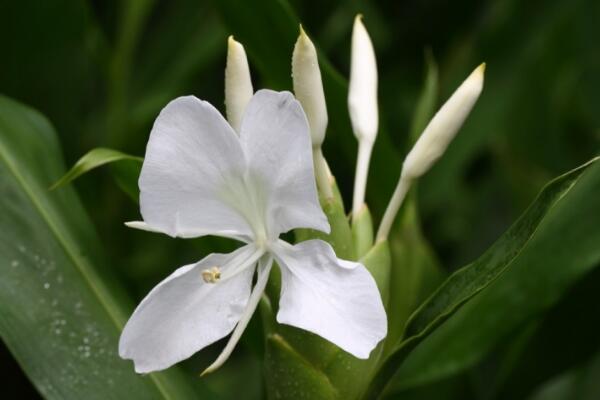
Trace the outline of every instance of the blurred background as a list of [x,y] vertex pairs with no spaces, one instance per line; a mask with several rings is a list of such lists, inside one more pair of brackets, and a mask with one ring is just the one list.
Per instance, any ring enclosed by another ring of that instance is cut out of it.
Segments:
[[[437,69],[436,102],[439,106],[479,63],[487,62],[485,89],[478,104],[444,157],[419,185],[418,201],[424,234],[444,268],[451,272],[476,258],[500,236],[529,204],[546,181],[592,158],[600,149],[600,2],[593,0],[466,0],[342,1],[320,0],[259,1],[141,0],[130,1],[8,0],[0,1],[0,92],[34,107],[49,118],[59,134],[67,166],[93,147],[111,147],[142,157],[152,122],[164,105],[176,96],[191,94],[209,101],[223,111],[224,73],[227,35],[232,34],[247,47],[255,88],[292,89],[289,64],[300,21],[320,51],[331,123],[323,149],[347,203],[350,207],[356,148],[345,106],[345,81],[349,73],[351,27],[355,14],[362,13],[378,56],[381,129],[373,157],[366,199],[377,221],[381,216],[398,177],[401,164],[415,130],[413,115],[429,69]],[[120,222],[139,218],[138,208],[117,187],[108,169],[97,170],[79,179],[75,184],[109,254],[114,271],[137,301],[176,267],[202,258],[207,252],[230,249],[233,243],[207,238],[188,242],[126,229]],[[564,370],[578,364],[591,354],[578,348],[574,335],[580,331],[580,316],[594,305],[583,300],[595,290],[590,281],[600,282],[598,272],[576,287],[544,320],[550,332],[529,355],[534,366],[543,359],[546,347],[556,349]],[[261,398],[263,386],[260,369],[261,338],[258,329],[249,330],[231,362],[207,380],[209,388],[224,398],[233,397],[242,385],[246,398]],[[5,347],[0,350],[1,379],[20,399],[38,396]],[[459,378],[445,383],[461,393],[461,398],[479,398],[491,358]],[[507,398],[523,398],[558,371],[548,371],[529,380],[525,366],[500,393]],[[197,371],[221,349],[220,343],[185,364],[190,371]],[[414,398],[440,398],[423,387]],[[600,345],[600,334],[587,342]],[[560,314],[560,326],[551,325]]]

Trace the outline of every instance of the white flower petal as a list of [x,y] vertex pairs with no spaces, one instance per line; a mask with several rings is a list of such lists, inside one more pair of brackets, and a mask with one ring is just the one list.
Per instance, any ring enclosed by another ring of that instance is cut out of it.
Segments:
[[[236,239],[242,242],[248,243],[252,242],[252,238],[248,236],[239,235],[237,231],[226,231],[224,230],[217,233],[216,234],[211,231],[204,231],[197,229],[190,231],[178,231],[176,235],[172,235],[181,238],[194,238],[200,236],[209,235],[213,235]],[[166,234],[170,234],[157,228],[148,225],[145,221],[129,221],[124,223],[128,227],[134,229],[150,232]]]
[[161,231],[151,227],[143,221],[129,221],[124,223],[129,228],[141,230],[149,232],[156,232],[163,233]]
[[362,264],[338,259],[330,245],[320,240],[309,240],[293,246],[279,240],[274,249],[275,255],[282,272],[282,287],[277,322],[290,325],[310,331],[332,342],[344,350],[359,358],[366,359],[374,348],[387,334],[387,319],[380,295],[373,277]]
[[[229,254],[212,254],[197,263],[181,267],[155,287],[138,306],[124,328],[119,343],[119,354],[122,358],[134,360],[137,373],[145,373],[164,369],[189,357],[201,349],[228,335],[234,328],[245,310],[250,294],[254,269],[253,265],[261,254],[255,246],[247,245]],[[246,264],[245,268],[229,278],[212,283],[207,283],[203,280],[202,271],[217,265],[224,275]]]
[[267,256],[259,261],[258,275],[256,284],[255,285],[250,296],[247,306],[225,347],[214,362],[202,372],[202,375],[212,372],[217,369],[225,363],[233,351],[251,319],[267,284],[273,260],[271,256]]
[[329,233],[329,224],[318,202],[313,165],[310,134],[306,117],[299,102],[288,92],[276,92],[269,90],[259,90],[248,104],[242,123],[240,138],[249,164],[249,181],[251,186],[258,188],[263,195],[258,197],[265,203],[268,228],[271,237],[296,228],[312,228]]
[[153,229],[174,236],[192,237],[210,234],[235,237],[252,235],[252,230],[247,221],[231,202],[231,193],[243,186],[242,181],[246,167],[244,155],[234,131],[216,109],[208,103],[191,96],[176,98],[164,108],[156,120],[151,133],[139,181],[141,213],[147,225]]

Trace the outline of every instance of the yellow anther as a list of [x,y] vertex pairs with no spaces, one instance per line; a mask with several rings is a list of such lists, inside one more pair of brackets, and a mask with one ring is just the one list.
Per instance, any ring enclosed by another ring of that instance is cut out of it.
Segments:
[[213,266],[213,267],[206,269],[202,271],[202,276],[203,280],[207,283],[215,283],[220,280],[221,274],[220,270],[217,266]]

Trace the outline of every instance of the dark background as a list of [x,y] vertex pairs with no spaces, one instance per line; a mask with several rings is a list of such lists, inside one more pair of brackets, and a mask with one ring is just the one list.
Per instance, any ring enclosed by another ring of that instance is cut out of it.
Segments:
[[[439,105],[482,60],[487,63],[485,89],[476,108],[445,156],[420,184],[419,202],[424,231],[445,268],[452,271],[474,259],[494,241],[529,204],[546,181],[598,154],[600,143],[600,2],[592,0],[364,1],[291,1],[287,12],[298,17],[319,49],[343,78],[348,76],[351,27],[355,13],[362,12],[378,57],[381,131],[399,158],[387,158],[381,146],[375,148],[371,179],[366,198],[376,218],[380,218],[400,171],[400,160],[407,150],[412,114],[425,78],[425,53],[431,52],[439,68]],[[234,16],[217,1],[101,1],[43,0],[0,1],[0,92],[38,109],[50,119],[59,134],[68,166],[90,149],[103,145],[142,156],[151,125],[159,110],[173,97],[191,93],[223,109],[223,82],[227,36],[234,31],[236,18],[252,19],[255,11],[250,2]],[[156,283],[177,266],[200,258],[205,252],[228,248],[232,244],[215,240],[183,241],[126,230],[119,222],[138,218],[138,209],[117,188],[108,169],[93,172],[77,181],[76,186],[113,260],[120,260],[115,271],[138,300]],[[294,42],[276,32],[298,28],[276,26],[287,22],[274,16],[272,26],[256,26],[254,34],[265,39],[263,52],[249,52],[255,89],[266,87],[291,90],[291,78],[284,68],[289,64]],[[354,170],[355,139],[349,130],[327,137],[324,150],[349,208]],[[247,381],[248,397],[260,394],[261,377],[250,344],[237,351],[235,358],[210,385],[228,395],[226,376]],[[1,379],[17,399],[37,396],[4,346],[0,351]],[[555,311],[576,325],[579,315],[586,311],[574,296],[584,296],[594,289],[581,283],[582,289],[573,292]],[[348,127],[348,114],[330,109],[330,119]],[[540,360],[544,355],[533,353],[532,360]],[[565,350],[565,354],[578,354],[575,348]],[[585,354],[567,361],[575,363]]]

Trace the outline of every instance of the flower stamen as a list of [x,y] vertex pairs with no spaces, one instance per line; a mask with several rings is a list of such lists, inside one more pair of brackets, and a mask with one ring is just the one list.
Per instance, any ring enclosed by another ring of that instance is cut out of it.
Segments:
[[215,283],[219,281],[221,277],[221,272],[219,267],[218,266],[214,266],[209,268],[202,271],[201,274],[204,281],[204,282],[209,283]]

